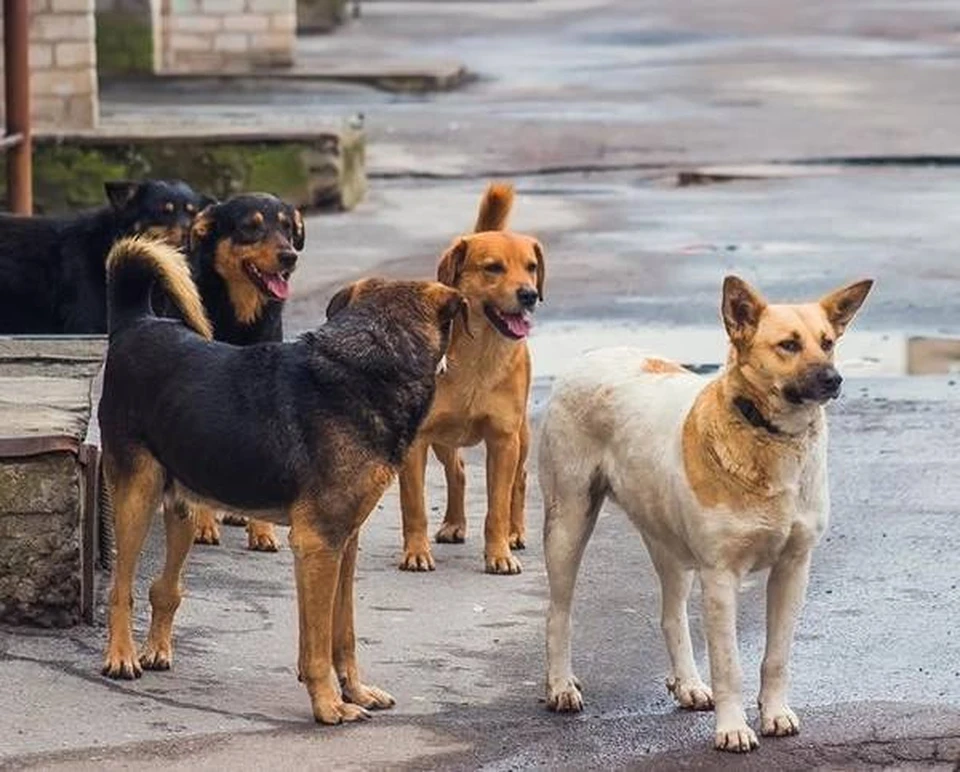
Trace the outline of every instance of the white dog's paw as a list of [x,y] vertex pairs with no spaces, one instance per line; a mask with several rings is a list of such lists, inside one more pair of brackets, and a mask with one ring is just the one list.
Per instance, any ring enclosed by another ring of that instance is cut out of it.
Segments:
[[666,687],[680,707],[689,710],[703,711],[712,710],[714,706],[712,691],[699,679],[679,679],[675,677],[669,677],[666,682]]
[[799,734],[800,724],[798,717],[790,708],[783,704],[779,704],[775,708],[768,710],[761,706],[761,735],[766,736],[773,736],[780,737]]
[[738,753],[747,753],[759,747],[759,742],[755,732],[741,719],[740,722],[724,725],[718,723],[715,735],[715,749]]
[[580,682],[576,677],[572,676],[548,685],[547,704],[548,709],[559,713],[572,712],[580,712],[583,708],[583,700]]

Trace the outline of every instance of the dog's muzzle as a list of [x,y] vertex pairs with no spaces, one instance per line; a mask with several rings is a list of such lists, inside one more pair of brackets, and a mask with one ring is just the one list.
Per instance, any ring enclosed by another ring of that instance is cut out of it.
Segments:
[[839,396],[843,380],[836,368],[831,365],[823,365],[811,370],[800,379],[784,388],[784,395],[788,401],[794,404],[801,404],[805,402],[814,402],[822,404]]

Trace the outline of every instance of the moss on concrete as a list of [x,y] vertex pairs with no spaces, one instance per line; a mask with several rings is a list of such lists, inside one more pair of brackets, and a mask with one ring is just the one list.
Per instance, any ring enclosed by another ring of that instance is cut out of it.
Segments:
[[151,73],[153,69],[153,36],[150,17],[124,11],[98,11],[96,15],[96,40],[98,73],[103,74],[136,74]]
[[[244,191],[269,191],[305,209],[352,209],[363,197],[366,190],[364,159],[364,136],[359,132],[345,131],[339,134],[327,133],[315,138],[239,140],[233,137],[169,138],[158,137],[109,140],[81,136],[56,139],[41,137],[35,139],[34,160],[35,207],[38,213],[56,213],[104,204],[102,184],[107,179],[152,177],[183,179],[197,190],[222,198]],[[4,172],[5,160],[0,155],[0,172]]]

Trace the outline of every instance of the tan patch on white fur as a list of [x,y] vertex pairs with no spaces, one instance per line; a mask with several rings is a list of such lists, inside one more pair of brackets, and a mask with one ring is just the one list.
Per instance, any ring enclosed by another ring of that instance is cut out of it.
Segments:
[[641,364],[641,371],[653,374],[673,374],[690,373],[687,369],[672,361],[659,358],[646,358]]

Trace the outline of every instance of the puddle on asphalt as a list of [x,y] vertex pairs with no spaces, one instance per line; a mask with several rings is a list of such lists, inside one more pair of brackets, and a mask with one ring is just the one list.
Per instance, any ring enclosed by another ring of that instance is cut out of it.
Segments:
[[[628,346],[705,370],[719,367],[726,354],[726,339],[721,329],[692,327],[645,327],[608,323],[586,322],[556,322],[539,324],[530,340],[534,369],[538,376],[552,377],[562,373],[575,358],[591,350],[614,346]],[[960,373],[960,339],[950,338],[912,337],[897,333],[849,331],[841,341],[837,356],[841,371],[849,377],[888,377],[895,376]]]

